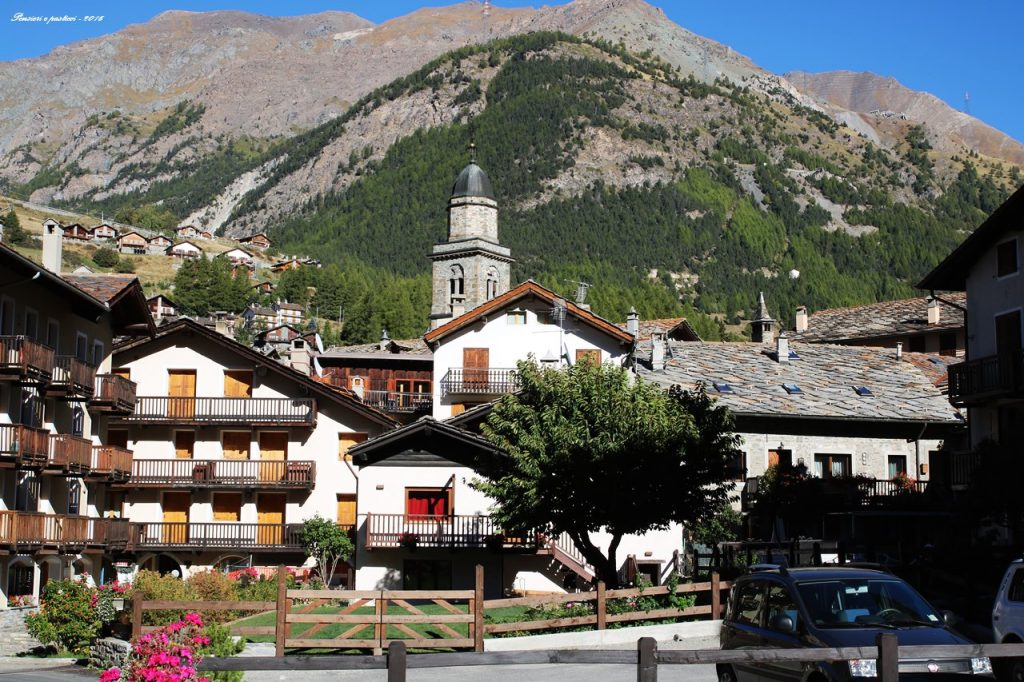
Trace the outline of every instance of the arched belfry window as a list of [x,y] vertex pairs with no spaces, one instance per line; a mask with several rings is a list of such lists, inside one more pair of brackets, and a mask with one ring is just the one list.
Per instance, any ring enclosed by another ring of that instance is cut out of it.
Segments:
[[450,296],[452,300],[457,298],[461,299],[464,295],[464,272],[461,265],[452,265],[450,269],[450,275],[449,284]]
[[487,272],[486,287],[486,299],[490,300],[498,295],[498,288],[499,280],[496,268],[490,267]]

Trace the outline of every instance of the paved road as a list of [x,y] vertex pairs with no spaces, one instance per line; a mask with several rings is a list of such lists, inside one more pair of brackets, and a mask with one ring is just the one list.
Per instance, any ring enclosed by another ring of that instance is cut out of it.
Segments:
[[[408,681],[413,682],[502,682],[636,682],[636,667],[627,665],[590,665],[547,664],[534,665],[418,669],[408,671]],[[658,682],[714,682],[716,678],[714,665],[677,665],[658,667]],[[302,682],[325,682],[329,680],[344,682],[382,682],[386,680],[386,670],[370,671],[301,672]],[[300,675],[295,672],[250,672],[245,675],[245,681],[258,682],[272,682],[294,680]]]

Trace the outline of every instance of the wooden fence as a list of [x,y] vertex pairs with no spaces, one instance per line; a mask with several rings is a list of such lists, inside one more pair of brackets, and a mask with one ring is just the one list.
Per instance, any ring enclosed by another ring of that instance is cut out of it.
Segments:
[[653,638],[639,638],[636,650],[545,650],[479,653],[469,652],[408,655],[405,643],[399,640],[390,645],[386,656],[312,656],[219,658],[206,658],[198,665],[201,671],[273,670],[278,671],[387,669],[388,682],[406,682],[408,669],[451,667],[540,664],[627,665],[636,666],[637,682],[657,682],[659,667],[665,665],[760,663],[785,661],[808,662],[841,662],[856,659],[875,659],[878,682],[898,682],[900,661],[910,659],[935,661],[953,658],[1024,658],[1024,644],[997,644],[900,646],[894,632],[877,635],[876,646],[866,647],[780,649],[710,650],[659,650]]
[[[275,613],[275,625],[258,627],[231,623],[232,635],[274,635],[276,657],[284,657],[286,649],[371,649],[378,653],[398,641],[413,648],[471,649],[481,653],[485,635],[591,626],[601,631],[610,624],[678,618],[708,617],[716,621],[721,615],[721,591],[729,589],[731,583],[720,581],[715,573],[709,582],[676,585],[675,594],[707,594],[707,603],[698,606],[609,613],[609,600],[669,595],[669,586],[608,590],[599,582],[595,591],[580,593],[484,600],[484,567],[477,565],[474,589],[409,591],[397,590],[321,590],[287,589],[287,571],[282,567],[278,569],[276,601],[259,602],[207,601],[146,601],[137,597],[133,603],[133,632],[137,635],[157,628],[143,625],[143,612],[148,611],[250,611]],[[593,613],[579,616],[485,624],[485,610],[519,606],[558,606],[580,602],[593,604]],[[323,636],[325,628],[341,625],[340,632],[333,637]],[[293,637],[291,631],[294,624],[309,625],[299,636]],[[325,613],[323,607],[338,602],[346,602],[333,613]],[[439,606],[441,613],[427,613],[423,604]]]

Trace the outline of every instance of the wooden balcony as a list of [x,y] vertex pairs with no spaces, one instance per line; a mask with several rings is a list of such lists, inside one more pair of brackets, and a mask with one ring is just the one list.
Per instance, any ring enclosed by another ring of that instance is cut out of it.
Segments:
[[138,459],[133,462],[131,477],[124,487],[139,488],[207,488],[226,489],[235,488],[258,489],[313,489],[316,475],[315,461],[249,460]]
[[132,451],[116,446],[103,445],[93,446],[92,453],[91,478],[105,478],[114,482],[127,480],[132,471],[133,455]]
[[49,458],[50,449],[49,430],[20,425],[0,425],[0,460],[15,464],[23,467],[43,467]]
[[56,357],[51,379],[45,390],[47,396],[68,400],[88,400],[94,395],[96,382],[96,368],[74,356],[61,355]]
[[441,390],[445,394],[499,395],[514,392],[518,387],[517,370],[509,368],[493,368],[487,369],[465,368],[451,368],[441,380]]
[[49,438],[50,442],[49,455],[46,465],[46,473],[53,473],[79,475],[84,475],[91,469],[93,456],[92,450],[93,446],[91,440],[66,434],[53,434]]
[[303,551],[299,536],[302,524],[271,524],[224,522],[202,523],[180,522],[154,522],[150,523],[130,523],[128,550],[151,549],[181,549],[198,550],[207,549],[275,551]]
[[969,405],[1002,398],[1024,398],[1024,350],[1017,351],[970,360],[949,367],[948,389],[950,401],[956,405]]
[[783,508],[808,508],[842,510],[870,508],[881,509],[895,507],[927,506],[931,501],[924,494],[928,487],[928,481],[896,481],[892,479],[834,478],[818,478],[792,479],[774,488],[774,492],[762,490],[762,480],[759,476],[746,479],[739,492],[743,510],[755,510],[762,504]]
[[136,401],[136,383],[117,375],[109,374],[101,374],[96,376],[96,387],[92,398],[89,403],[89,408],[94,411],[124,414],[129,414],[135,409]]
[[55,357],[54,350],[25,336],[0,336],[0,379],[15,381],[19,383],[34,384],[44,384],[50,381],[54,369]]
[[316,403],[314,399],[268,398],[183,397],[137,397],[134,412],[120,418],[130,422],[194,425],[286,426],[314,426],[316,421]]
[[402,413],[428,413],[432,410],[433,399],[431,394],[381,390],[363,390],[361,399],[363,403],[387,412]]
[[536,551],[539,546],[536,534],[525,536],[506,535],[494,524],[489,516],[477,515],[453,515],[441,516],[368,513],[366,519],[366,548],[371,549],[382,549],[408,547],[422,547],[506,550],[521,550]]
[[16,551],[46,548],[71,551],[79,551],[106,546],[109,538],[116,535],[114,527],[119,521],[111,519],[102,519],[82,516],[47,514],[35,512],[9,511],[0,511],[0,546],[12,548]]

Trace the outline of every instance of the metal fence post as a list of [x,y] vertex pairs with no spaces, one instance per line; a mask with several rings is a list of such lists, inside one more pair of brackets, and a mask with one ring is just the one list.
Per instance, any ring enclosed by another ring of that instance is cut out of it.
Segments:
[[878,649],[878,657],[876,662],[878,678],[878,682],[898,682],[899,674],[898,667],[898,638],[896,634],[892,633],[879,633],[876,638]]
[[388,645],[387,662],[387,667],[388,673],[387,678],[388,682],[406,682],[407,677],[406,644],[401,641],[393,641]]
[[285,652],[285,643],[287,636],[287,622],[286,617],[288,610],[287,585],[287,571],[284,565],[278,566],[277,583],[277,595],[275,629],[275,657],[283,657]]
[[657,661],[656,657],[657,649],[657,644],[655,639],[650,637],[643,637],[638,640],[637,678],[637,682],[657,682]]

